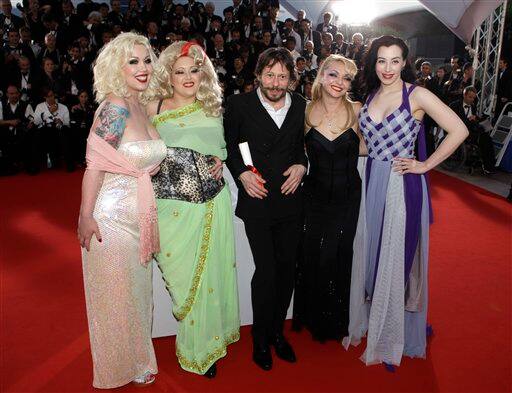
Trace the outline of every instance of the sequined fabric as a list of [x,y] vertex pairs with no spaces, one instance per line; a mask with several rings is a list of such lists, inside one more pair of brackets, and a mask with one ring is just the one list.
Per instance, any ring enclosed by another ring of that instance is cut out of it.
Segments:
[[[98,196],[93,214],[98,223],[102,238],[100,244],[93,235],[89,252],[82,248],[82,255],[85,291],[94,374],[93,386],[99,388],[115,388],[126,384],[147,371],[158,372],[151,337],[152,315],[152,263],[145,267],[139,263],[139,232],[137,206],[137,180],[130,176],[106,173]],[[162,160],[166,153],[165,144],[160,140],[152,140],[122,143],[118,150],[127,157],[137,168],[144,168]]]
[[209,171],[215,164],[213,156],[201,154],[191,149],[176,147],[167,147],[167,155],[160,167],[160,172],[152,179],[156,198],[161,199],[169,199],[180,200],[195,203],[204,203],[214,198],[222,189],[224,185],[224,179],[217,180],[211,175]]

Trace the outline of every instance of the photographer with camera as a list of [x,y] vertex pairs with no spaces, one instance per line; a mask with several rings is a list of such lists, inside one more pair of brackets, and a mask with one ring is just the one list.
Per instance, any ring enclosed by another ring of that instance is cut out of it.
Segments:
[[28,58],[33,61],[35,58],[34,54],[30,47],[21,43],[20,38],[19,32],[16,30],[12,30],[8,32],[8,40],[3,46],[2,51],[4,52],[5,64],[7,72],[10,74],[14,73],[17,70],[19,58],[23,56]]
[[44,88],[43,93],[44,101],[38,104],[34,112],[34,125],[40,130],[43,154],[47,159],[48,168],[57,168],[61,166],[62,154],[66,162],[66,167],[69,172],[74,171],[74,162],[72,152],[73,141],[71,133],[69,132],[70,122],[70,116],[68,108],[64,105],[57,102],[54,91],[49,88]]
[[79,45],[76,43],[70,46],[67,55],[63,58],[62,73],[62,81],[64,93],[66,97],[66,103],[70,105],[76,104],[78,101],[78,96],[80,91],[89,89],[92,84],[92,76],[90,63],[82,56]]
[[24,148],[26,144],[26,135],[28,123],[26,118],[27,108],[27,104],[20,100],[20,92],[17,86],[10,84],[6,90],[7,100],[3,105],[0,101],[0,175],[9,175],[17,173],[21,168],[22,161],[26,159],[26,151]]
[[213,44],[210,40],[207,45],[207,53],[214,67],[217,74],[226,74],[227,70],[226,71],[227,63],[231,61],[231,56],[230,50],[226,47],[223,35],[218,31],[213,37]]
[[276,38],[275,43],[280,46],[284,46],[284,42],[289,38],[287,37],[294,37],[296,43],[300,50],[300,48],[301,40],[300,35],[296,33],[293,29],[293,25],[294,23],[293,19],[289,18],[287,18],[284,23],[284,26],[280,29],[279,34]]
[[263,28],[263,18],[258,15],[254,17],[254,18],[250,36],[249,39],[251,44],[256,46],[262,42],[264,29]]
[[431,63],[427,61],[423,61],[421,64],[420,68],[420,72],[416,79],[415,84],[422,87],[426,88],[430,90],[429,86],[432,80],[432,67]]
[[7,40],[7,36],[8,32],[14,30],[18,31],[18,29],[24,25],[23,19],[17,16],[12,14],[12,5],[10,0],[0,0],[1,6],[2,14],[0,14],[0,28],[3,30],[4,34],[3,40]]
[[337,26],[331,23],[333,19],[333,14],[330,12],[326,12],[323,14],[323,18],[324,22],[317,25],[316,31],[320,32],[321,33],[325,33],[325,32],[329,33],[333,35],[334,37],[337,32]]
[[353,60],[357,65],[359,70],[361,70],[363,65],[363,56],[366,51],[366,47],[364,44],[364,39],[362,34],[357,32],[352,35],[352,41],[348,48],[346,53],[347,57]]
[[13,75],[13,84],[15,84],[20,92],[20,100],[26,104],[36,105],[40,88],[41,80],[40,73],[37,72],[37,68],[33,67],[31,61],[26,56],[21,56],[18,61],[18,68]]
[[314,69],[317,68],[317,56],[314,52],[314,45],[312,41],[306,41],[304,45],[304,49],[301,54],[301,57],[304,57],[306,61],[306,67],[307,67],[309,71]]

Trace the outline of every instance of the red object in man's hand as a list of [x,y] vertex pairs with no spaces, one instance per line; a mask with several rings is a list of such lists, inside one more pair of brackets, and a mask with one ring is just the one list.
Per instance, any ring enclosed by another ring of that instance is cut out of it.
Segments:
[[[254,166],[250,165],[245,166],[253,173],[260,177],[261,178],[263,178],[259,171],[254,167]],[[258,182],[261,186],[263,183],[259,181]]]

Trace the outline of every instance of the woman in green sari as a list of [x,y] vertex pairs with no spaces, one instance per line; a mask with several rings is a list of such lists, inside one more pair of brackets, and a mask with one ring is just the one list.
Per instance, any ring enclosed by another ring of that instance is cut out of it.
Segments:
[[162,99],[151,102],[147,108],[150,118],[167,146],[167,156],[162,163],[159,174],[152,179],[157,201],[161,251],[156,257],[173,302],[173,314],[179,323],[176,341],[176,353],[182,369],[212,378],[216,375],[216,361],[226,355],[228,345],[238,340],[240,327],[232,209],[229,189],[222,176],[222,162],[227,156],[221,114],[221,91],[212,63],[197,44],[178,42],[168,47],[158,58],[163,71],[160,95]]

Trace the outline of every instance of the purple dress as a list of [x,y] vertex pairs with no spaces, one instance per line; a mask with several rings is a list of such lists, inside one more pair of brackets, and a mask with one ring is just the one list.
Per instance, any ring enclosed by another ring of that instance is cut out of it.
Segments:
[[354,258],[351,288],[351,323],[349,327],[349,335],[344,341],[344,345],[357,344],[363,335],[367,334],[367,347],[362,359],[367,365],[383,362],[399,366],[402,355],[425,358],[426,335],[428,256],[429,225],[431,216],[429,193],[424,175],[408,174],[402,175],[392,170],[393,157],[413,158],[418,143],[418,160],[426,160],[423,125],[413,117],[410,107],[409,96],[415,86],[406,87],[404,82],[401,106],[379,123],[373,121],[368,112],[368,107],[374,97],[374,93],[369,96],[359,115],[359,124],[368,149],[368,157],[364,174],[364,193],[356,244],[360,251]]

